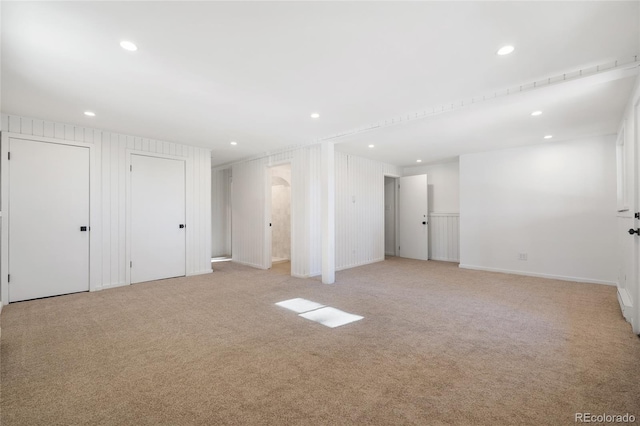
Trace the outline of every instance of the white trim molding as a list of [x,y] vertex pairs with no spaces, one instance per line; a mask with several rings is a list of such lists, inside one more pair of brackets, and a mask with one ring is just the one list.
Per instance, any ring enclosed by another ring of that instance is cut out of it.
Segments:
[[582,283],[607,285],[612,286],[617,286],[617,283],[609,281],[597,280],[587,278],[566,276],[549,274],[538,273],[522,271],[510,270],[498,268],[485,267],[465,264],[460,264],[459,267],[463,269],[477,270],[480,271],[495,272],[518,275],[559,280]]

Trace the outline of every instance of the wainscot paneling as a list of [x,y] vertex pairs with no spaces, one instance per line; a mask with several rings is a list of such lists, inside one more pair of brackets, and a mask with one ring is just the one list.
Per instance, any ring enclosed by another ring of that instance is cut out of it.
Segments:
[[100,239],[101,255],[97,263],[92,262],[91,274],[97,274],[99,283],[93,289],[112,287],[126,284],[126,203],[127,155],[132,152],[153,153],[182,157],[186,157],[186,167],[187,260],[187,276],[211,272],[211,165],[210,150],[162,141],[113,133],[101,130],[25,117],[2,114],[1,129],[4,132],[95,144],[96,148],[96,166],[100,184],[96,186],[99,193],[94,195],[98,201],[100,212],[100,232],[92,233],[92,238]]
[[460,258],[459,251],[459,213],[432,213],[428,214],[430,218],[429,223],[429,246],[430,259],[453,262],[459,262]]

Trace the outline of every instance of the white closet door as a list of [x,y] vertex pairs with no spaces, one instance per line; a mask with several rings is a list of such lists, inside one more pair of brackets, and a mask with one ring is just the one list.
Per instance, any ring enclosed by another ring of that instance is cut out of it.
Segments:
[[131,155],[131,162],[131,270],[131,283],[142,282],[186,275],[186,270],[185,187],[185,161],[140,155]]
[[407,258],[423,260],[428,260],[428,196],[427,175],[418,175],[416,176],[402,177],[398,180],[400,184],[399,193],[399,256]]
[[9,187],[9,301],[12,302],[89,290],[89,178],[89,148],[76,146],[9,138]]

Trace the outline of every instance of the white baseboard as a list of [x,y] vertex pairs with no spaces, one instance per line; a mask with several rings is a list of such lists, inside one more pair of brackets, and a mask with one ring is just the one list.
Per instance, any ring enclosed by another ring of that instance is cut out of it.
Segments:
[[340,271],[357,267],[374,263],[380,262],[385,260],[383,256],[382,258],[379,258],[367,261],[359,262],[353,264],[347,265],[337,268],[336,267],[336,271]]
[[459,263],[459,259],[445,258],[435,257],[431,257],[433,258],[429,258],[429,260],[442,261],[448,262]]
[[208,274],[212,273],[214,271],[211,269],[207,270],[204,270],[191,273],[190,273],[185,276],[194,276]]
[[581,277],[575,277],[540,273],[510,270],[504,269],[479,266],[474,265],[460,264],[459,267],[465,269],[512,274],[518,275],[535,277],[552,279],[584,283],[617,286],[617,282],[598,280]]
[[622,314],[626,321],[631,323],[633,326],[633,316],[634,314],[632,298],[631,297],[626,289],[618,287],[617,295],[621,310]]
[[[107,289],[120,287],[129,285],[131,285],[125,282],[118,282],[120,283],[116,283],[106,284],[101,286],[95,289],[96,290],[95,291],[99,291]],[[94,290],[90,290],[93,291],[94,291]]]
[[266,269],[263,265],[251,263],[252,262],[237,261],[239,260],[232,259],[232,262],[242,265],[251,267],[259,269]]

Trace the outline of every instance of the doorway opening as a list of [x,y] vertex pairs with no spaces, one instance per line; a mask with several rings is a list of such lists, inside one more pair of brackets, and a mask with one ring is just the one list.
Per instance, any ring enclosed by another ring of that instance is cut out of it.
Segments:
[[270,195],[271,206],[270,210],[271,248],[270,252],[271,257],[270,262],[272,268],[290,274],[291,268],[291,163],[274,166],[269,168]]
[[397,178],[389,176],[384,176],[384,246],[385,256],[396,256],[397,252],[397,240],[396,236],[397,226]]

